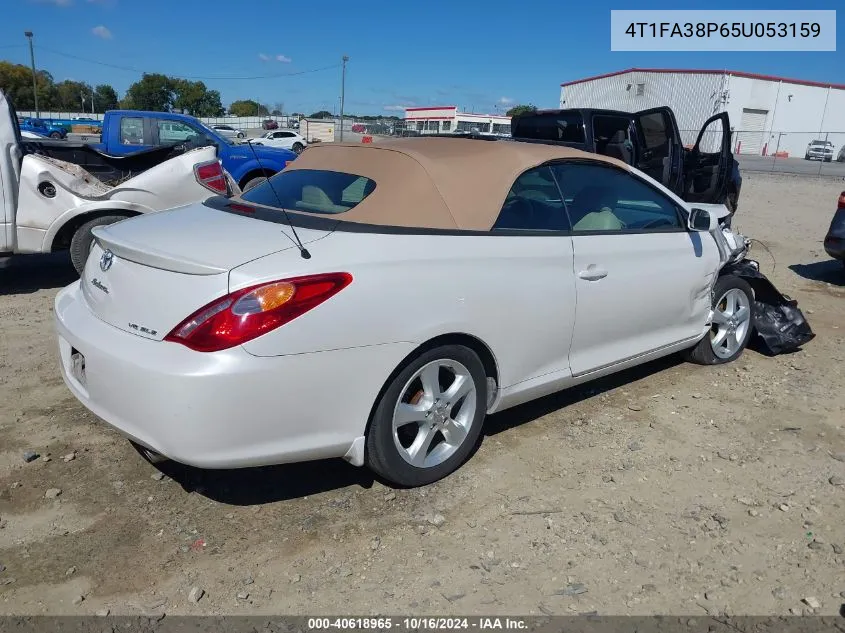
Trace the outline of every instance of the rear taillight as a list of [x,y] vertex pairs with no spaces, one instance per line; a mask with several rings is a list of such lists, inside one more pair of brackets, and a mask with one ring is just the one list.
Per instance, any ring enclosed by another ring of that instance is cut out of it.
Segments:
[[246,288],[227,295],[199,309],[174,328],[163,340],[182,344],[196,351],[205,352],[220,351],[246,342],[284,325],[327,300],[351,283],[352,277],[349,273],[341,272],[305,276],[276,281]]
[[226,178],[219,160],[196,164],[194,168],[195,177],[198,183],[210,190],[216,193],[225,195],[229,193],[229,190]]
[[839,196],[837,208],[840,209],[845,209],[845,191],[843,191]]

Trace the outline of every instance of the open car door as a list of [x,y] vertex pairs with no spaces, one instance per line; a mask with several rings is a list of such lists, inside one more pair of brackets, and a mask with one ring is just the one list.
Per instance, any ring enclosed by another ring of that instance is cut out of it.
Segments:
[[720,204],[726,201],[728,178],[732,160],[730,131],[728,114],[724,112],[713,116],[708,120],[700,131],[695,146],[685,155],[684,178],[684,191],[681,197],[688,202],[698,202]]
[[681,193],[683,174],[683,149],[677,124],[673,111],[667,107],[659,107],[638,112],[633,115],[637,136],[635,166],[677,194]]

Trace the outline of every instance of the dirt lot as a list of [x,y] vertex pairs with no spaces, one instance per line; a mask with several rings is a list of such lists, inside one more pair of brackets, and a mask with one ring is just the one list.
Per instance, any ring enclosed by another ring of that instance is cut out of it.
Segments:
[[[800,353],[770,359],[751,351],[730,367],[700,368],[671,359],[492,417],[479,452],[455,476],[422,490],[393,490],[341,461],[230,472],[205,472],[163,465],[164,476],[77,404],[59,379],[51,322],[52,300],[58,288],[73,278],[63,258],[20,258],[0,272],[0,612],[18,614],[112,613],[395,614],[568,614],[596,611],[601,614],[784,614],[810,609],[801,599],[817,600],[822,614],[834,615],[845,600],[845,394],[843,388],[845,273],[824,255],[821,242],[843,182],[778,175],[747,174],[735,228],[766,243],[772,255],[756,244],[752,252],[783,291],[799,299],[818,336]],[[188,600],[193,586],[205,591],[198,604]],[[24,451],[36,451],[41,457],[25,464]],[[47,498],[48,489],[61,489],[59,497]]]

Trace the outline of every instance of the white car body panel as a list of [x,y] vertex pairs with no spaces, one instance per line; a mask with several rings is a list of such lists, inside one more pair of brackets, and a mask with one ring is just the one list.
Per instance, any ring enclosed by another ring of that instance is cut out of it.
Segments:
[[[96,231],[97,242],[80,281],[59,292],[55,306],[64,381],[80,401],[118,430],[151,449],[182,462],[203,467],[235,467],[342,456],[358,466],[363,462],[363,439],[370,413],[387,378],[409,354],[432,339],[446,335],[471,336],[491,352],[499,382],[487,409],[490,413],[693,345],[710,330],[712,285],[732,252],[721,230],[602,235],[425,234],[297,228],[311,258],[302,258],[280,211],[276,223],[216,208],[207,203],[128,220]],[[192,312],[229,292],[269,281],[326,272],[349,272],[354,279],[348,287],[302,316],[240,346],[219,352],[201,353],[162,338]],[[85,384],[73,374],[72,349],[85,356]],[[654,180],[639,174],[689,213],[691,207]],[[110,269],[103,271],[98,263],[105,247],[116,255]],[[607,278],[586,279],[578,273],[606,269]]]
[[[120,331],[93,316],[79,296],[79,280],[59,293],[55,304],[63,379],[71,391],[86,407],[134,441],[181,462],[209,469],[345,456],[363,433],[372,403],[383,385],[382,367],[396,365],[413,350],[410,344],[380,345],[277,358],[255,358],[239,347],[210,354],[198,354],[178,344],[160,343]],[[70,372],[71,348],[84,350],[86,361],[86,383],[85,387]],[[327,397],[325,383],[340,385]],[[350,461],[361,465],[362,453],[349,456]],[[268,429],[275,429],[275,438],[268,438]]]
[[[655,233],[646,234],[584,235],[574,237],[577,314],[570,353],[571,371],[576,375],[593,371],[674,343],[698,338],[711,306],[710,295],[719,268],[719,253],[713,240],[698,233],[678,232]],[[591,270],[607,276],[592,280],[578,277],[591,275]]]

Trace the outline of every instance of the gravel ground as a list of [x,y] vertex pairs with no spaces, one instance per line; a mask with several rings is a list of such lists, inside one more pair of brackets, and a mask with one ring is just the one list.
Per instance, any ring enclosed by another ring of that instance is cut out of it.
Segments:
[[202,472],[165,463],[159,471],[75,402],[59,378],[51,321],[52,301],[58,288],[74,279],[65,257],[26,257],[8,261],[0,276],[0,536],[0,612],[10,614],[221,614],[321,613],[470,614],[733,614],[837,613],[845,599],[845,448],[843,383],[845,272],[824,255],[821,242],[843,182],[747,173],[736,228],[762,242],[751,251],[781,290],[797,298],[818,335],[802,352],[771,359],[750,351],[733,365],[705,369],[669,359],[493,416],[477,454],[455,475],[422,490],[393,489],[339,460],[232,472]]

